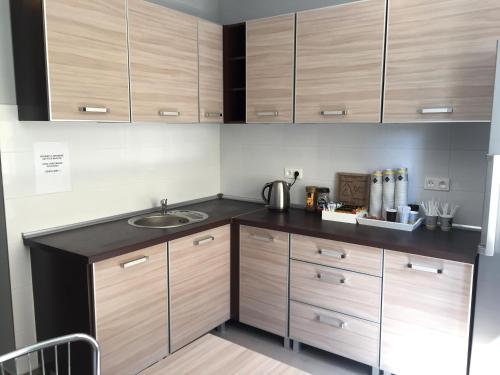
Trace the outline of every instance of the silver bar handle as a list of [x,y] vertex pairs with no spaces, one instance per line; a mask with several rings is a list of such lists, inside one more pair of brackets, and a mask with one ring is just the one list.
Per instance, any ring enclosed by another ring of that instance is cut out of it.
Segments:
[[148,261],[149,257],[147,256],[143,256],[143,257],[133,260],[125,262],[120,264],[120,266],[124,269],[130,268],[144,263]]
[[318,315],[317,318],[319,322],[339,329],[343,329],[347,327],[347,323],[343,321],[340,319],[326,316],[322,315]]
[[414,263],[408,263],[407,267],[410,269],[418,271],[430,273],[441,274],[443,273],[443,269],[430,266],[416,264]]
[[162,117],[176,117],[180,116],[180,112],[178,111],[162,111],[160,110],[158,114]]
[[321,115],[324,116],[346,116],[347,114],[347,110],[343,109],[345,110],[327,110],[321,111]]
[[80,107],[79,108],[79,112],[86,113],[106,113],[110,112],[109,108],[103,107],[94,107],[82,106]]
[[430,108],[420,108],[418,111],[418,113],[423,114],[446,114],[453,113],[454,111],[453,107],[432,107]]
[[274,240],[275,239],[271,236],[258,235],[254,234],[250,234],[250,237],[258,241],[267,242],[273,242]]
[[329,283],[333,283],[338,285],[342,285],[346,284],[347,280],[344,276],[340,275],[333,275],[331,274],[318,272],[316,275],[316,278],[321,281]]
[[339,259],[345,259],[347,256],[348,255],[344,252],[340,250],[331,250],[319,248],[318,250],[318,254],[324,256],[331,257]]
[[211,235],[209,235],[198,239],[196,239],[193,241],[193,245],[196,246],[202,245],[213,241],[215,240],[215,237]]
[[221,118],[223,115],[223,113],[221,112],[206,112],[205,115],[206,118]]
[[277,117],[279,116],[279,112],[277,111],[259,111],[255,113],[259,117]]

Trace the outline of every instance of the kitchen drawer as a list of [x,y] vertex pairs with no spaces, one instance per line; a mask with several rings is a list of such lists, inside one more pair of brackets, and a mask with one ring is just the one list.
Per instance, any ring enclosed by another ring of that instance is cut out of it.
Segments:
[[380,322],[381,288],[381,278],[323,266],[292,260],[291,269],[290,295],[292,300],[322,307],[376,322]]
[[473,265],[385,250],[384,267],[384,296],[382,320],[381,353],[381,367],[385,370],[399,374],[451,374],[455,375],[466,374],[467,363]]
[[289,251],[288,233],[245,226],[240,226],[240,299],[239,320],[243,323],[271,332],[284,337],[288,337],[288,285]]
[[382,249],[342,242],[312,237],[293,234],[291,238],[291,258],[324,265],[368,274],[378,276],[382,276]]
[[169,273],[170,295],[171,351],[175,351],[228,320],[230,316],[230,229],[229,224],[221,227],[198,233],[169,242]]
[[102,374],[135,374],[168,355],[168,304],[166,243],[155,246],[99,262],[94,264],[94,286],[96,338],[100,345],[102,364]]
[[292,301],[290,304],[290,338],[309,345],[367,364],[371,366],[378,367],[379,359],[379,337],[380,325],[376,323],[370,322],[320,308]]

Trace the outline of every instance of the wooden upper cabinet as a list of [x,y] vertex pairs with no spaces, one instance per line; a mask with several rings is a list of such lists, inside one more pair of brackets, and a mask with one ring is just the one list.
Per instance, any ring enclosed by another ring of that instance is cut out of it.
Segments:
[[130,121],[129,110],[129,91],[127,41],[126,0],[45,0],[44,6],[45,12],[46,52],[49,96],[49,108],[50,120],[109,121],[126,122]]
[[294,92],[293,88],[294,72],[294,51],[295,15],[291,14],[246,22],[246,56],[247,86],[246,123],[293,123],[293,98]]
[[222,26],[208,21],[198,20],[198,27],[199,80],[199,114],[200,122],[205,123],[223,123],[223,77]]
[[193,17],[144,0],[129,0],[129,29],[130,51],[132,121],[138,122],[195,123],[199,122],[198,99],[198,52],[197,19]]
[[168,300],[167,277],[167,251],[166,244],[158,245],[95,263],[94,268],[95,326],[97,340],[100,346],[103,375],[121,374],[126,375],[136,374],[142,370],[165,357],[168,353]]
[[467,364],[473,276],[473,265],[385,250],[384,275],[380,367],[386,371],[397,374],[418,375],[422,374],[439,375],[444,374],[463,375],[467,374]]
[[381,122],[382,73],[385,29],[385,0],[366,0],[315,10],[297,13],[296,54],[296,84],[295,123],[369,122]]
[[500,39],[500,1],[479,0],[472,3],[466,0],[398,0],[389,2],[389,13],[384,112],[384,122],[467,121],[491,121],[492,99],[495,70],[496,40]]

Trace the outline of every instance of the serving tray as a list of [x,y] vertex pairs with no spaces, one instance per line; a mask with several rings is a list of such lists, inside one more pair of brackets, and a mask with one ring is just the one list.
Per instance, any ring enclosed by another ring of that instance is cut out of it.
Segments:
[[369,226],[385,228],[398,230],[411,232],[416,229],[422,224],[424,218],[420,218],[413,224],[406,224],[395,222],[391,222],[380,220],[373,219],[369,219],[365,217],[357,217],[357,220],[360,225],[365,225]]

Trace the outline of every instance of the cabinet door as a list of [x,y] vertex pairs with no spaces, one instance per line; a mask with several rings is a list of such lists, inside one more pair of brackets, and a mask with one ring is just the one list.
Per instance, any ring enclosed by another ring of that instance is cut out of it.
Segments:
[[382,73],[385,29],[385,0],[368,0],[354,2],[322,9],[297,13],[296,111],[295,122],[300,123],[370,122],[381,122]]
[[247,96],[246,119],[247,123],[293,123],[293,97],[295,16],[292,14],[246,22],[246,46]]
[[166,243],[110,259],[99,262],[94,264],[95,314],[96,336],[100,345],[102,365],[102,374],[135,374],[168,355],[168,304]]
[[288,290],[289,246],[288,233],[244,226],[240,226],[240,301],[239,320],[244,323],[284,337],[288,336],[287,321]]
[[138,122],[195,123],[199,121],[198,114],[198,63],[197,20],[193,17],[144,0],[129,0],[129,33],[130,45],[132,120]]
[[467,0],[400,0],[390,1],[389,15],[384,108],[384,122],[483,121],[491,121],[492,99],[495,70],[496,40],[500,39],[500,3],[496,1],[481,0],[474,2],[474,6]]
[[198,32],[199,74],[199,114],[200,122],[205,123],[223,123],[223,75],[222,32],[222,26],[206,21],[198,20]]
[[50,120],[115,121],[129,122],[129,94],[126,7],[126,0],[44,0],[45,13],[46,51],[49,89]]
[[466,374],[467,366],[471,295],[473,269],[472,265],[389,251],[385,251],[384,271],[382,331],[381,344],[381,369],[398,374],[452,374],[457,375]]
[[226,321],[230,319],[230,229],[227,225],[222,227],[199,233],[169,242],[169,260],[170,270],[169,274],[170,298],[171,346],[171,352],[176,351]]

